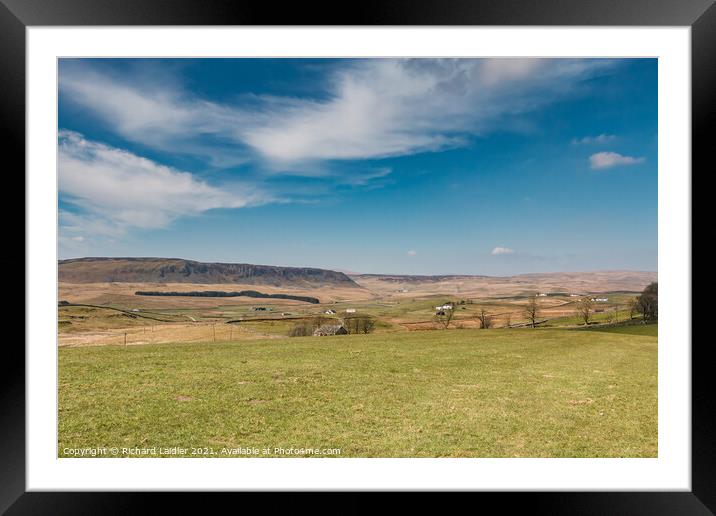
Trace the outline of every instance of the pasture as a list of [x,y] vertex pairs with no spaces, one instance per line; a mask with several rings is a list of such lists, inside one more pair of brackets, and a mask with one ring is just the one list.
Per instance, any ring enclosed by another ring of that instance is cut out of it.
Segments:
[[[646,330],[583,331],[571,329],[520,329],[405,331],[346,336],[256,339],[247,334],[226,342],[209,341],[131,346],[59,347],[59,382],[58,455],[67,456],[66,449],[92,447],[157,449],[151,456],[246,457],[236,450],[269,449],[268,457],[282,456],[276,448],[340,450],[339,457],[657,457],[657,348],[656,325]],[[290,456],[316,456],[308,452]]]

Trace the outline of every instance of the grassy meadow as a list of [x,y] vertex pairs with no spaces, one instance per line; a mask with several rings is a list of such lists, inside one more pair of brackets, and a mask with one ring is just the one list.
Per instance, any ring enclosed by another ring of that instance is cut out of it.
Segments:
[[[247,456],[237,451],[247,448],[269,449],[268,457],[285,456],[275,448],[340,450],[339,457],[657,457],[657,326],[593,329],[457,329],[324,337],[249,339],[232,341],[59,348],[59,457],[68,456],[64,449],[89,447],[158,448],[154,456]],[[314,456],[310,452],[291,456]]]

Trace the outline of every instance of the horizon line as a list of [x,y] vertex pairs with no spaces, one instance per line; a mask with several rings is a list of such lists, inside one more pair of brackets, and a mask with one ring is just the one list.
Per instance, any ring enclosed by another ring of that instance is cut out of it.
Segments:
[[348,271],[335,268],[308,266],[277,265],[240,262],[205,261],[187,258],[151,256],[86,256],[82,257],[58,259],[58,263],[65,262],[87,260],[175,260],[217,265],[247,265],[293,269],[316,269],[341,273],[347,276],[391,276],[414,277],[473,277],[506,278],[543,274],[583,274],[617,272],[650,273],[658,274],[658,270],[620,269],[601,269],[574,271],[555,270],[535,272],[526,272],[508,275],[494,275],[473,273],[469,274],[463,273],[408,274],[404,273],[379,273]]

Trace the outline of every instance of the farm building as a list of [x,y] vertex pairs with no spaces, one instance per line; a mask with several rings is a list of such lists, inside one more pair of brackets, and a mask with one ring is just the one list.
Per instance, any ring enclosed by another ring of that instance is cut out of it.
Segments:
[[325,324],[327,325],[322,325],[313,332],[313,336],[321,336],[344,335],[349,333],[343,325],[333,325]]
[[435,309],[436,311],[453,310],[453,306],[449,304],[447,304],[440,306],[436,306]]
[[329,315],[336,314],[336,310],[330,309],[329,309],[324,312],[324,313]]
[[346,313],[355,313],[356,311],[356,309],[355,309],[350,308],[345,310]]
[[591,301],[594,302],[608,302],[608,298],[591,298]]

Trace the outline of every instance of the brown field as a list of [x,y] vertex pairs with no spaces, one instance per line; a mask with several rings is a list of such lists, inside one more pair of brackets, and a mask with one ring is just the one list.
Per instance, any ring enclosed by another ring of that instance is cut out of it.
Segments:
[[[177,297],[164,297],[138,296],[133,293],[137,291],[170,291],[183,292],[209,290],[232,292],[246,290],[255,290],[269,294],[278,293],[318,297],[322,302],[371,299],[376,296],[366,289],[326,287],[315,288],[279,287],[249,284],[204,284],[182,283],[84,283],[78,284],[59,282],[59,299],[75,303],[118,306],[130,308],[165,308],[169,306],[176,308],[209,308],[225,305],[253,305],[265,303],[269,300],[244,297],[223,298]],[[281,305],[305,305],[304,301],[280,300]]]
[[97,330],[89,330],[75,333],[59,332],[59,345],[65,347],[113,345],[122,346],[128,346],[174,342],[224,342],[262,338],[278,338],[282,336],[251,328],[248,326],[219,324],[203,322],[195,323],[172,323],[142,324]]
[[[483,307],[492,315],[494,327],[505,327],[508,319],[512,327],[527,324],[523,310],[528,296],[539,292],[562,293],[539,298],[540,320],[549,326],[574,326],[581,323],[575,317],[575,294],[609,292],[610,303],[596,307],[595,320],[606,321],[606,312],[612,311],[623,319],[626,300],[656,278],[656,273],[634,272],[533,274],[506,278],[454,276],[439,278],[351,275],[361,288],[329,287],[310,288],[223,284],[159,283],[59,283],[59,299],[75,304],[96,305],[60,307],[58,311],[59,346],[158,344],[172,342],[221,342],[247,339],[284,337],[296,322],[322,315],[330,308],[337,311],[336,318],[348,307],[374,317],[380,322],[374,331],[378,333],[439,329],[439,325],[435,320],[435,305],[450,300],[461,301],[451,327],[467,329],[479,328],[478,313]],[[213,290],[228,291],[251,290],[318,297],[322,303],[314,304],[292,300],[248,298],[156,297],[134,295],[137,290],[168,291],[190,291]],[[264,312],[253,311],[258,305],[268,309]]]

